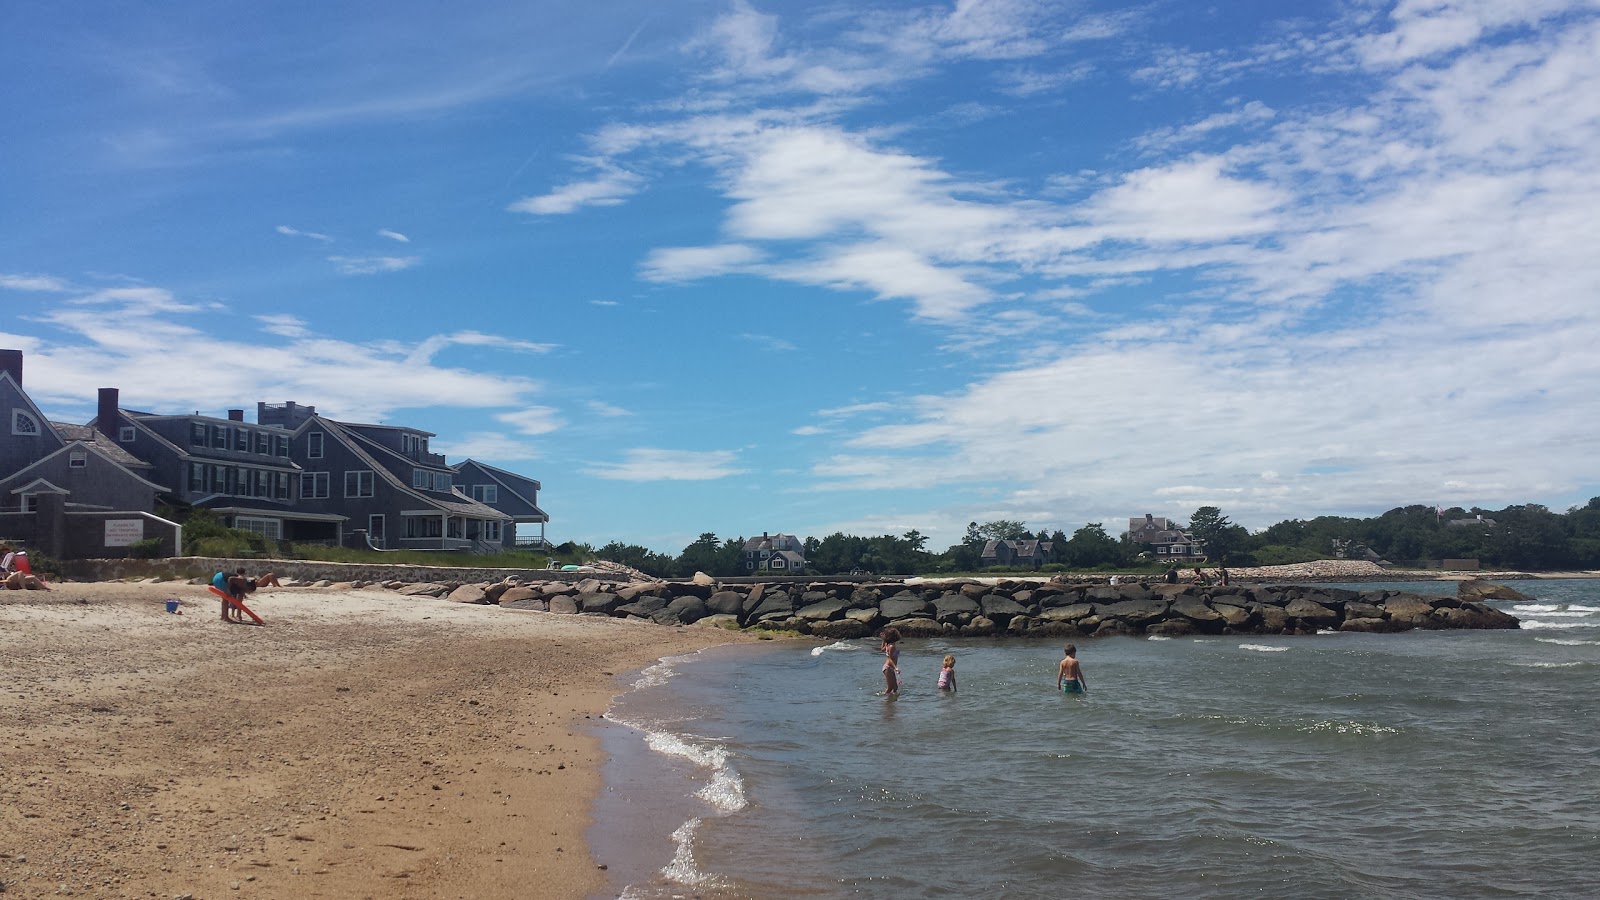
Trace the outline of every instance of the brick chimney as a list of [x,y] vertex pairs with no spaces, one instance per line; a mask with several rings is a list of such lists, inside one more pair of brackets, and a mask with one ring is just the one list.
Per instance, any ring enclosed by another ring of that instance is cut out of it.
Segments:
[[229,421],[238,422],[244,422],[244,409],[229,409],[227,412],[227,417]]
[[22,382],[23,352],[15,349],[0,349],[0,370],[10,374],[13,380],[20,387]]
[[98,413],[96,423],[98,431],[116,439],[121,423],[121,417],[119,411],[119,390],[115,388],[101,388],[98,392]]

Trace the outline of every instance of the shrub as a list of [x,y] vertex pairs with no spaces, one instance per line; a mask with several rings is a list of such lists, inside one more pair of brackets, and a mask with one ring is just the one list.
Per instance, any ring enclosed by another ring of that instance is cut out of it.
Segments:
[[150,559],[160,558],[162,554],[162,538],[154,537],[133,542],[126,547],[126,554],[129,558]]

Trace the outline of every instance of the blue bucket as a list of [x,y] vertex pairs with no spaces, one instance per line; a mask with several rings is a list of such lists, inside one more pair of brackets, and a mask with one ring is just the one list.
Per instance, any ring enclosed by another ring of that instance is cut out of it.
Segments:
[[177,613],[180,605],[180,601],[173,599],[169,599],[165,601],[166,612],[171,613]]

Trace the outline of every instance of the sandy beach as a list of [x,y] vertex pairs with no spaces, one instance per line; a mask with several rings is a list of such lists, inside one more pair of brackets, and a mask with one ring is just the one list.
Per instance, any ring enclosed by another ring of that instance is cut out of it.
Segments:
[[[599,745],[584,723],[605,711],[622,675],[665,655],[746,638],[726,632],[471,606],[380,592],[294,588],[255,595],[250,605],[269,622],[267,628],[220,623],[217,602],[201,587],[176,584],[64,584],[52,593],[0,591],[0,891],[9,896],[172,897],[584,897],[603,884],[605,860],[592,859],[583,839],[599,784]],[[183,601],[181,616],[164,611],[167,597]]]

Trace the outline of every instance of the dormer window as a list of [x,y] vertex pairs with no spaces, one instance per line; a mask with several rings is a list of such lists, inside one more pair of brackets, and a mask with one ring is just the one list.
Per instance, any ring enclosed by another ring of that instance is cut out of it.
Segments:
[[17,408],[13,413],[12,434],[19,435],[36,436],[40,434],[40,428],[37,420],[30,413]]
[[118,441],[122,443],[131,443],[135,441],[136,437],[136,429],[131,426],[124,426],[119,429]]
[[69,458],[69,468],[86,468],[87,464],[87,451],[81,450],[70,451]]

